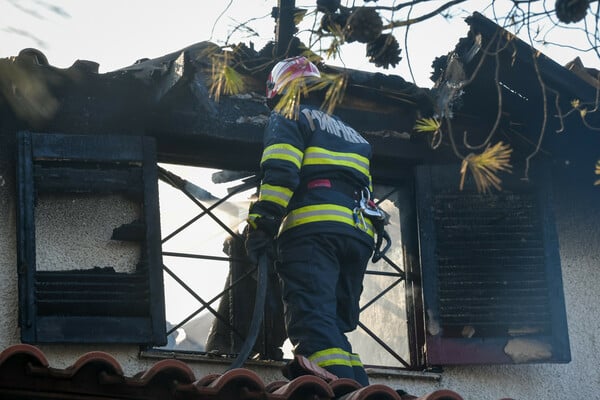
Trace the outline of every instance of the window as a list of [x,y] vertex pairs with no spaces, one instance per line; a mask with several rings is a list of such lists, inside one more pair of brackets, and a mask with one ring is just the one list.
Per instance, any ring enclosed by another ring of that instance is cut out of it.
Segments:
[[166,343],[164,312],[156,158],[153,138],[122,136],[83,136],[19,132],[18,137],[17,170],[17,250],[19,297],[19,320],[22,341],[28,343],[127,343],[160,345]]
[[[458,189],[458,167],[417,167],[414,172],[383,182],[374,182],[379,205],[391,216],[388,229],[393,243],[385,258],[369,266],[365,281],[359,329],[349,335],[355,348],[367,366],[422,370],[430,366],[472,363],[566,362],[570,359],[556,234],[551,213],[549,191],[542,178],[535,185],[507,179],[502,192],[486,196]],[[243,242],[230,239],[239,235],[255,183],[236,180],[214,185],[222,171],[165,165],[161,196],[166,293],[169,345],[165,348],[215,356],[236,354],[244,340],[253,306],[253,267],[243,263]],[[274,317],[267,320],[271,325],[259,337],[254,351],[267,359],[289,358],[289,348],[284,343],[282,355],[275,351],[281,343],[281,327],[275,306]],[[177,209],[175,220],[167,217],[168,208]],[[187,177],[183,179],[170,174],[171,169]],[[245,190],[235,194],[235,187]],[[180,202],[170,202],[178,196]]]
[[[238,353],[244,341],[252,317],[254,293],[256,286],[255,267],[247,262],[241,234],[250,200],[256,189],[257,181],[239,179],[251,174],[239,173],[235,180],[221,179],[224,174],[236,178],[236,173],[173,165],[159,166],[163,244],[163,255],[165,267],[165,289],[169,342],[163,349],[204,354],[229,356]],[[353,344],[366,364],[404,368],[412,368],[410,347],[416,347],[415,338],[404,334],[413,323],[413,316],[407,316],[407,309],[413,309],[412,300],[406,304],[403,248],[401,244],[401,203],[409,201],[412,189],[403,182],[385,185],[376,185],[376,195],[380,201],[380,206],[391,216],[388,228],[393,244],[383,259],[369,266],[365,280],[365,290],[362,297],[360,326],[352,335]],[[279,296],[276,290],[267,301],[265,312],[267,329],[262,329],[254,349],[261,358],[274,360],[292,357],[286,339]],[[277,288],[277,277],[271,274],[270,288]],[[403,230],[416,225],[404,223]]]

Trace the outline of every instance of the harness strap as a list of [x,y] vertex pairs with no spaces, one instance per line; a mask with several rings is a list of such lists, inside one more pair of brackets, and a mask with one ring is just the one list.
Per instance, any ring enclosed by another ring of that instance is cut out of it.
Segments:
[[320,178],[316,178],[306,182],[302,182],[296,191],[297,192],[304,193],[311,190],[322,188],[330,189],[334,191],[342,193],[354,199],[360,199],[360,193],[362,189],[359,185],[340,179]]

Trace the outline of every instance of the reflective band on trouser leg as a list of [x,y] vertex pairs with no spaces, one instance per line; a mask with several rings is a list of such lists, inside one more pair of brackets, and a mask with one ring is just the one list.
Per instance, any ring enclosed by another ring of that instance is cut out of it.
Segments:
[[317,147],[310,147],[305,150],[304,159],[302,163],[304,165],[340,165],[354,169],[366,176],[370,178],[369,165],[369,159],[356,153],[347,153],[335,152]]
[[[355,380],[364,385],[365,383],[366,374],[362,368],[360,367],[353,366],[355,355],[340,348],[329,348],[312,354],[307,358],[312,362],[334,374],[340,378],[347,378]],[[357,367],[363,371],[359,371],[358,378],[355,373]],[[368,383],[368,379],[366,379],[367,385]]]
[[269,160],[277,160],[286,161],[290,162],[295,165],[297,169],[300,169],[302,161],[304,155],[302,151],[292,145],[279,143],[281,144],[277,144],[271,145],[265,148],[263,152],[260,164],[261,165]]
[[365,218],[363,226],[363,221],[357,221],[354,214],[353,210],[342,206],[331,204],[321,204],[302,207],[291,211],[284,219],[281,225],[281,232],[307,223],[328,221],[331,222],[338,222],[350,225],[366,232],[369,236],[374,237],[374,231],[373,226],[369,219]]
[[358,354],[354,353],[350,353],[350,361],[352,366],[358,366],[363,367],[363,365],[361,360]]
[[333,365],[340,365],[350,367],[352,366],[351,356],[352,354],[340,348],[331,348],[322,350],[312,354],[307,358],[311,361],[322,367],[325,367]]
[[292,190],[288,188],[281,186],[276,186],[267,184],[263,184],[260,186],[259,201],[269,201],[277,204],[285,208],[286,208],[293,194]]

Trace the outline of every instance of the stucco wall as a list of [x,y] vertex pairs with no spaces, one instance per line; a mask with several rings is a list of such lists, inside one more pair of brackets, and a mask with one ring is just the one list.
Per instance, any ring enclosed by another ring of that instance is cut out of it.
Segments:
[[[409,378],[375,374],[371,376],[372,383],[381,383],[419,395],[443,388],[454,390],[472,400],[497,400],[501,398],[561,400],[575,398],[597,399],[600,385],[600,357],[597,353],[600,328],[598,298],[598,285],[600,281],[600,259],[598,248],[600,241],[600,225],[598,215],[589,210],[598,210],[596,192],[575,194],[565,189],[557,198],[556,214],[560,240],[560,245],[572,357],[570,364],[542,364],[534,365],[446,367],[439,380],[426,376]],[[14,180],[9,172],[0,169],[0,308],[0,349],[20,342],[17,324],[17,289]],[[40,347],[48,357],[51,365],[59,368],[68,366],[85,352],[95,350],[107,351],[114,355],[124,368],[126,373],[132,375],[149,367],[156,359],[140,358],[138,346],[84,346],[44,345]],[[115,215],[124,209],[109,201],[97,202],[94,215],[102,215],[106,219],[127,220],[131,216]],[[55,255],[73,251],[71,242],[67,239],[51,240],[51,235],[42,254],[50,260]],[[45,207],[46,216],[39,221],[42,232],[54,227],[47,226],[68,215],[81,215],[75,209],[67,213],[60,207],[55,208],[56,215],[51,215],[53,209]],[[197,377],[210,373],[225,371],[227,364],[189,362]],[[269,367],[253,367],[267,382],[282,379],[277,366]],[[98,238],[81,229],[77,234],[79,243],[96,243]],[[130,249],[121,249],[116,263],[132,260]]]

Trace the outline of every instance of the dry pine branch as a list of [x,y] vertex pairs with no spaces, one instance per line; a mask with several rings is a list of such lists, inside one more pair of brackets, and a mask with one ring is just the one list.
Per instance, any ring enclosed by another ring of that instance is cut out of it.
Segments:
[[490,192],[492,187],[501,191],[501,180],[498,176],[498,172],[512,172],[512,167],[510,163],[510,156],[512,152],[510,146],[500,141],[493,146],[489,146],[480,154],[476,154],[472,153],[463,159],[460,172],[461,173],[460,190],[463,190],[465,179],[468,170],[473,176],[478,192],[486,194]]

